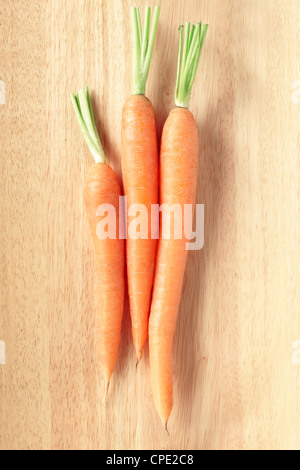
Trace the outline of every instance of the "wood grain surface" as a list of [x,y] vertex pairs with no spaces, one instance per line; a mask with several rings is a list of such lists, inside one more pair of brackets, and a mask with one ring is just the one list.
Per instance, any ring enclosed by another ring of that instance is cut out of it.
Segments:
[[[82,197],[84,175],[92,160],[79,130],[70,101],[70,93],[87,84],[90,88],[98,126],[108,160],[120,177],[120,138],[122,105],[131,92],[131,45],[129,0],[30,0],[0,0],[0,79],[5,85],[5,104],[0,104],[0,179],[1,183],[0,278],[0,341],[5,343],[6,363],[0,364],[0,449],[300,449],[300,437],[300,273],[300,95],[295,88],[300,77],[300,6],[297,0],[163,0],[158,35],[146,93],[155,107],[158,134],[172,106],[177,62],[178,26],[186,21],[208,21],[209,30],[191,100],[191,109],[198,123],[201,144],[197,202],[205,204],[205,244],[203,250],[189,254],[174,349],[174,409],[169,423],[170,439],[163,430],[151,397],[148,348],[137,370],[131,336],[127,300],[119,358],[106,405],[102,406],[103,384],[96,353],[94,329],[96,309],[93,293],[93,250]],[[137,1],[139,7],[147,2]]]

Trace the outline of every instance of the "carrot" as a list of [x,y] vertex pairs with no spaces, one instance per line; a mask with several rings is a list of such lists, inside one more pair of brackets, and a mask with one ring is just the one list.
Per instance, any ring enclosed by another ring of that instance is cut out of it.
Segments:
[[150,31],[151,8],[146,6],[143,37],[139,9],[134,7],[131,11],[134,36],[134,75],[132,96],[128,98],[123,108],[122,123],[121,148],[122,171],[124,188],[124,193],[127,198],[127,205],[129,209],[135,207],[142,212],[144,209],[148,222],[147,232],[137,239],[130,236],[129,227],[137,213],[128,214],[127,223],[128,230],[126,246],[127,256],[127,266],[129,297],[133,339],[137,360],[141,359],[144,345],[148,336],[148,324],[154,276],[157,240],[151,238],[151,204],[158,204],[158,154],[156,128],[153,108],[151,102],[145,96],[145,89],[153,51],[159,18],[160,9],[157,5],[155,9],[153,23]]
[[[175,97],[176,108],[171,111],[163,129],[160,158],[160,204],[162,208],[165,203],[169,208],[178,203],[183,213],[185,203],[195,206],[199,143],[197,126],[193,115],[188,109],[192,89],[202,49],[208,26],[199,23],[196,27],[186,23],[184,46],[183,49],[183,25],[180,29],[180,41],[177,78]],[[181,295],[187,256],[186,244],[189,238],[183,237],[178,239],[173,232],[170,237],[163,237],[163,227],[160,227],[160,233],[153,293],[149,324],[149,341],[151,380],[154,400],[158,413],[166,428],[173,405],[172,347]]]
[[97,323],[97,344],[100,362],[105,382],[105,398],[108,392],[110,380],[116,364],[120,339],[123,310],[125,283],[125,251],[124,240],[117,238],[110,238],[98,233],[97,228],[101,218],[98,208],[102,205],[109,205],[114,209],[116,216],[116,233],[119,234],[119,199],[121,192],[118,180],[112,168],[106,164],[105,156],[96,127],[93,115],[89,93],[88,89],[79,91],[78,95],[72,95],[72,101],[82,131],[89,148],[95,160],[95,164],[88,171],[85,181],[84,198],[87,216],[91,231],[94,249],[96,299],[98,308]]

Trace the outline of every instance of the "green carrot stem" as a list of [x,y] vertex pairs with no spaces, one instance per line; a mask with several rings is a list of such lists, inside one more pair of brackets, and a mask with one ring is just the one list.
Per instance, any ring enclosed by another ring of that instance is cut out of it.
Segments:
[[[175,104],[179,107],[188,108],[192,89],[195,79],[200,59],[201,54],[208,28],[208,26],[198,22],[197,26],[186,23],[186,25],[179,28],[180,36],[177,75],[177,79],[175,93]],[[183,37],[183,29],[184,31],[184,40]]]
[[71,98],[78,121],[84,137],[89,149],[92,154],[94,158],[96,163],[105,163],[106,159],[96,126],[95,122],[88,88],[79,90],[78,95],[72,94]]
[[196,28],[195,25],[192,25],[189,39],[189,43],[188,47],[190,48],[193,38],[194,34]]
[[147,6],[145,10],[144,33],[143,33],[142,29],[139,9],[135,7],[132,7],[131,12],[133,36],[133,88],[132,95],[145,95],[146,84],[149,72],[157,32],[160,10],[159,6],[155,7],[152,24],[150,27],[151,19],[151,7]]

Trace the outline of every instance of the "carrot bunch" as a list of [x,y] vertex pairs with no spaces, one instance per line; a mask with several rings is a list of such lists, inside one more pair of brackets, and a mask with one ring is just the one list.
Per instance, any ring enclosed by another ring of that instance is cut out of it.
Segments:
[[[178,238],[174,232],[165,238],[164,227],[154,217],[154,228],[159,229],[159,241],[153,235],[153,215],[152,208],[160,203],[160,208],[180,207],[183,214],[186,205],[195,207],[199,147],[198,129],[193,115],[188,109],[192,90],[208,26],[199,23],[195,26],[187,23],[179,28],[180,34],[177,77],[175,92],[175,106],[164,124],[159,161],[154,111],[150,100],[144,95],[158,26],[160,7],[155,8],[151,27],[151,8],[146,6],[143,32],[138,8],[131,8],[133,35],[133,81],[132,94],[124,104],[122,118],[121,155],[124,190],[128,205],[126,255],[132,334],[137,360],[141,360],[145,343],[149,333],[150,367],[154,404],[166,429],[173,405],[172,349],[187,257],[187,244],[190,240],[184,231],[186,221],[182,221],[184,237]],[[96,127],[88,90],[80,90],[78,95],[72,95],[72,101],[83,135],[95,160],[86,177],[84,198],[94,246],[96,295],[99,308],[97,325],[99,356],[106,384],[106,395],[116,362],[120,338],[124,298],[125,242],[119,238],[100,238],[97,229],[100,219],[99,206],[109,204],[115,208],[117,230],[119,234],[119,198],[121,194],[120,186],[116,176],[106,160]],[[131,222],[140,211],[145,211],[148,230],[142,237],[132,237],[130,233]],[[170,226],[175,226],[174,219],[170,218]]]

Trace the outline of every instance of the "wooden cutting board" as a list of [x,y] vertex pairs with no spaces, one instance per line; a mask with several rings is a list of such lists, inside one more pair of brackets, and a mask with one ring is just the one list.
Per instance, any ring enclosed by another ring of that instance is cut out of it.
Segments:
[[[300,34],[300,6],[298,0],[163,0],[158,35],[147,90],[156,111],[158,135],[173,104],[178,45],[178,26],[186,21],[208,21],[209,30],[191,100],[191,109],[198,124],[201,144],[197,202],[205,205],[205,248],[189,255],[174,348],[174,408],[169,424],[170,438],[165,434],[153,405],[149,377],[149,350],[136,370],[127,303],[118,363],[106,405],[102,406],[103,384],[95,348],[95,306],[93,294],[93,251],[82,198],[84,173],[92,162],[71,107],[70,93],[88,84],[96,112],[96,120],[109,162],[120,176],[120,138],[122,105],[131,92],[130,0],[33,0],[29,2],[0,0],[0,175],[1,184],[0,279],[1,306],[0,327],[0,449],[300,449],[300,135]],[[137,1],[139,7],[147,2]]]

